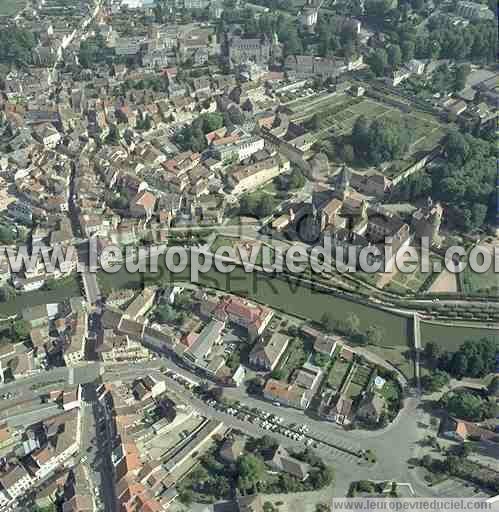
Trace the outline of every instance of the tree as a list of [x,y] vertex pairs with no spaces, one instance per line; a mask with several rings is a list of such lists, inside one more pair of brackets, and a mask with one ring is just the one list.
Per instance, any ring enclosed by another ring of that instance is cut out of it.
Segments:
[[404,62],[408,62],[414,58],[415,46],[414,42],[410,40],[403,40],[400,47],[401,49],[402,55],[402,59]]
[[399,67],[402,61],[402,52],[400,46],[396,45],[397,44],[393,44],[388,47],[387,53],[387,57],[388,63],[392,68],[395,68]]
[[438,359],[440,355],[440,349],[439,345],[434,342],[431,341],[426,343],[423,353],[426,360],[429,362],[438,360]]
[[347,144],[341,147],[341,155],[343,159],[346,163],[350,163],[354,162],[355,158],[355,152],[353,146],[349,144]]
[[178,497],[179,501],[184,505],[188,507],[192,504],[194,499],[194,495],[193,491],[189,489],[182,488],[179,490]]
[[449,375],[445,372],[440,370],[436,370],[430,374],[424,376],[421,380],[422,387],[429,392],[435,392],[443,389],[449,383],[450,379]]
[[327,332],[332,333],[338,328],[338,323],[336,319],[333,314],[334,313],[329,312],[325,312],[321,318],[321,322]]
[[294,190],[299,189],[301,189],[305,184],[305,178],[302,172],[298,168],[294,168],[292,172],[289,179],[289,188]]
[[495,371],[495,363],[496,354],[499,350],[499,341],[492,338],[482,338],[478,340],[468,340],[463,343],[458,351],[449,357],[439,359],[439,367],[444,370],[448,371],[453,375],[457,377],[472,377],[474,378],[483,377]]
[[14,240],[14,236],[12,230],[11,230],[4,226],[0,226],[0,243],[5,244],[9,244],[13,242]]
[[155,312],[155,320],[162,323],[169,323],[175,321],[177,314],[171,306],[165,304],[158,307]]
[[387,67],[388,61],[387,52],[383,49],[376,49],[367,57],[367,62],[371,69],[375,74],[377,76],[383,76],[386,65]]
[[319,131],[321,126],[320,123],[320,119],[318,115],[319,114],[314,114],[310,120],[308,124],[308,128],[312,131]]
[[269,195],[265,194],[261,199],[258,205],[257,210],[258,217],[260,218],[269,216],[273,211],[274,209],[274,202],[273,198]]
[[327,355],[320,353],[315,353],[314,356],[314,364],[320,367],[325,367],[328,363],[330,359]]
[[28,338],[30,333],[30,325],[27,321],[23,320],[18,320],[13,323],[13,333],[15,337],[19,340],[23,340]]
[[385,333],[384,329],[377,325],[370,325],[366,331],[366,338],[368,343],[372,345],[380,345],[384,339]]
[[354,151],[358,158],[364,159],[367,154],[367,150],[369,141],[369,124],[367,119],[363,114],[356,119],[352,129],[352,133],[351,138],[353,145]]
[[466,87],[466,82],[469,75],[471,71],[470,65],[461,65],[456,67],[455,72],[454,92],[458,92],[462,90]]
[[237,462],[238,484],[238,488],[242,490],[251,490],[262,480],[265,473],[265,466],[261,457],[251,454],[246,454],[239,457]]
[[491,381],[488,387],[488,392],[491,397],[495,397],[499,396],[499,376],[495,376]]
[[276,380],[283,380],[286,374],[285,373],[282,369],[274,369],[271,374],[272,378]]
[[263,503],[263,512],[278,512],[279,509],[272,504],[271,502],[267,501]]
[[3,303],[9,301],[12,295],[11,289],[6,285],[2,286],[4,287],[0,287],[0,303]]
[[352,336],[358,336],[360,332],[360,321],[357,315],[350,313],[345,320],[343,324],[343,327],[347,335]]
[[478,396],[470,392],[465,391],[452,394],[443,398],[442,403],[449,414],[461,419],[473,421],[481,421],[485,414],[484,401]]

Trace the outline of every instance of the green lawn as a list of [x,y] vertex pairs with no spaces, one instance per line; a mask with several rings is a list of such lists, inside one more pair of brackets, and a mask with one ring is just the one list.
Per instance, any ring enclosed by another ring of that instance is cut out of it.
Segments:
[[497,274],[495,273],[492,265],[487,272],[480,274],[474,272],[468,265],[463,273],[463,282],[464,292],[470,294],[476,294],[491,295],[499,293],[499,280]]
[[303,365],[307,360],[310,353],[308,349],[300,339],[294,339],[287,349],[281,360],[279,368],[283,373],[283,380],[289,380],[294,370],[303,366]]
[[407,346],[383,347],[368,345],[368,350],[378,355],[389,362],[403,374],[406,378],[410,379],[414,377],[414,365],[413,361],[410,357]]
[[344,379],[345,378],[350,367],[350,363],[337,358],[329,372],[328,379],[328,383],[333,389],[339,390]]

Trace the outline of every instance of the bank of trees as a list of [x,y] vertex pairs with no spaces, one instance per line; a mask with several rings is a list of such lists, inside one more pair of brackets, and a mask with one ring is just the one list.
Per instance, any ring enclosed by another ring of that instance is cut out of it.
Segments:
[[481,226],[486,219],[489,208],[493,209],[494,202],[496,171],[496,159],[493,145],[486,141],[476,138],[469,134],[465,135],[453,130],[448,135],[444,145],[445,163],[433,170],[432,179],[434,193],[433,197],[446,202],[450,206],[454,219],[460,221],[464,229],[469,230]]
[[259,218],[263,218],[269,216],[274,211],[275,205],[275,199],[271,195],[265,194],[258,195],[252,194],[248,194],[241,197],[240,202],[239,211],[240,215]]
[[186,126],[179,131],[176,136],[175,139],[176,144],[184,151],[191,150],[195,152],[201,152],[207,148],[206,134],[224,127],[224,118],[222,114],[214,113],[208,113],[201,115],[194,120],[190,126]]
[[425,344],[424,355],[425,359],[429,362],[433,362],[438,369],[458,378],[468,377],[473,378],[481,378],[495,372],[496,364],[496,355],[499,351],[499,340],[492,338],[482,338],[478,340],[466,340],[457,351],[453,353],[442,351],[437,342],[429,342]]
[[8,29],[0,31],[0,63],[17,65],[22,64],[26,65],[31,63],[32,55],[32,51],[36,44],[36,40],[33,32],[16,26],[10,26]]
[[351,141],[356,157],[372,165],[378,165],[385,162],[401,158],[407,150],[411,139],[410,130],[406,123],[402,121],[389,121],[382,119],[377,119],[369,123],[368,119],[364,116],[359,116],[355,122],[352,130]]
[[444,396],[441,401],[441,405],[449,415],[462,419],[472,421],[482,421],[486,419],[495,417],[498,411],[495,401],[484,398],[473,392],[461,391],[454,392]]

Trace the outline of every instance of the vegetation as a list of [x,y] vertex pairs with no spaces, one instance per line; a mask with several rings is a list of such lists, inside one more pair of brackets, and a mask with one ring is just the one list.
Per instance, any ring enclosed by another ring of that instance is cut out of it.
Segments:
[[438,475],[447,475],[454,476],[473,483],[491,490],[495,493],[499,492],[499,481],[497,478],[497,472],[491,469],[464,458],[453,455],[449,455],[443,460],[439,459],[435,459],[428,455],[426,455],[419,460],[419,464],[432,473]]
[[492,144],[468,134],[464,135],[456,131],[451,131],[446,138],[444,149],[446,160],[443,164],[435,169],[432,174],[432,182],[435,198],[446,202],[451,210],[452,218],[460,221],[463,228],[467,230],[473,229],[482,225],[486,218],[489,207],[492,215],[494,211],[494,202],[496,167],[495,150]]
[[435,392],[443,389],[449,383],[450,379],[449,375],[445,372],[440,370],[435,370],[429,374],[425,375],[421,378],[421,384],[426,392]]
[[441,401],[441,404],[450,415],[463,419],[473,421],[481,421],[487,418],[491,418],[496,416],[498,410],[495,401],[481,398],[478,394],[466,391],[457,391],[444,396]]
[[239,211],[240,215],[261,218],[269,216],[273,213],[275,206],[275,199],[269,194],[247,194],[241,197],[240,202]]
[[[499,351],[499,340],[492,338],[482,338],[478,340],[468,340],[463,343],[459,349],[451,355],[447,352],[443,352],[438,359],[438,367],[456,377],[470,377],[474,378],[483,377],[495,371],[496,359],[496,355]],[[429,349],[434,355],[439,353],[433,349]]]
[[195,152],[202,152],[208,145],[204,134],[206,134],[224,127],[224,118],[222,114],[214,113],[207,113],[201,115],[194,120],[190,126],[186,126],[179,131],[175,138],[176,143],[184,150],[191,150]]
[[407,150],[411,137],[411,133],[410,128],[407,123],[402,120],[389,120],[381,119],[372,121],[370,124],[365,116],[361,115],[355,122],[352,132],[351,139],[355,154],[357,158],[373,165],[378,165],[381,163],[401,158]]
[[29,64],[31,61],[31,54],[32,50],[35,46],[36,42],[33,32],[24,29],[13,25],[7,30],[2,30],[0,33],[0,63],[10,64],[25,65]]

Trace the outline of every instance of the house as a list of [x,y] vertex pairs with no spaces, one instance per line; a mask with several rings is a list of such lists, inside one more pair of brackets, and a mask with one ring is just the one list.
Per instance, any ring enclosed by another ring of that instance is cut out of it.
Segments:
[[[290,168],[289,162],[286,158],[283,163],[280,156],[274,155],[275,156],[264,157],[261,159],[255,158],[255,161],[248,164],[235,166],[230,169],[227,174],[227,180],[232,190],[232,194],[236,196],[253,191],[262,186],[276,177],[282,172]],[[253,156],[257,157],[258,153]]]
[[266,399],[271,401],[275,401],[281,404],[298,409],[303,410],[307,409],[310,404],[310,400],[306,390],[298,386],[277,380],[273,379],[269,379],[266,384],[263,390],[263,394]]
[[145,288],[129,305],[125,311],[124,315],[128,318],[135,320],[143,316],[152,306],[155,300],[156,294],[156,289],[152,288]]
[[272,45],[267,36],[263,35],[246,35],[234,35],[230,37],[228,42],[229,60],[232,65],[238,65],[247,62],[253,62],[261,66],[267,65],[271,57]]
[[340,394],[333,409],[333,418],[335,422],[341,425],[347,425],[351,423],[352,419],[352,415],[353,401],[345,396]]
[[337,341],[334,337],[328,336],[321,334],[319,334],[315,340],[313,347],[315,351],[326,356],[331,357],[333,354],[337,345]]
[[270,459],[266,460],[267,465],[274,470],[280,473],[286,473],[296,478],[300,481],[305,481],[309,476],[311,467],[310,465],[299,460],[289,454],[286,449],[281,446],[278,446]]
[[269,339],[260,341],[254,346],[249,355],[249,360],[250,364],[259,369],[270,371],[274,370],[289,344],[290,338],[287,336],[279,332],[274,332]]
[[34,138],[44,145],[45,149],[54,149],[57,145],[61,139],[61,135],[55,128],[55,127],[48,123],[43,123],[38,125],[33,129],[34,133],[33,134]]
[[3,491],[0,495],[0,506],[4,506],[14,501],[25,494],[33,486],[33,479],[23,465],[18,464],[11,467],[5,472],[0,475],[0,484]]
[[226,297],[216,304],[216,306],[213,311],[214,316],[218,319],[223,321],[227,320],[246,329],[250,340],[255,340],[257,337],[262,335],[273,316],[273,311],[267,307],[253,304],[241,298],[235,297]]
[[235,464],[238,460],[244,453],[245,442],[244,438],[240,437],[236,437],[234,438],[225,440],[219,451],[219,457],[224,461],[230,464]]
[[469,440],[474,440],[484,442],[492,442],[499,443],[499,436],[498,434],[486,429],[475,423],[456,419],[448,416],[442,423],[440,427],[440,435],[447,438],[455,441],[462,442]]
[[248,495],[246,496],[237,496],[237,508],[238,512],[264,512],[263,503],[263,498],[259,495]]
[[150,219],[152,216],[156,202],[156,196],[152,193],[146,190],[138,193],[136,197],[131,201],[129,209],[131,214],[136,217],[146,217],[146,219]]
[[383,397],[376,393],[367,397],[360,405],[357,411],[357,417],[364,420],[368,421],[370,423],[378,423],[385,409],[385,401]]
[[86,341],[88,334],[88,316],[86,312],[82,310],[77,313],[72,330],[72,333],[69,339],[69,345],[65,347],[64,354],[64,360],[67,366],[70,367],[77,365],[83,361],[85,357],[85,351]]

